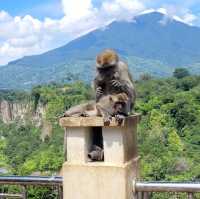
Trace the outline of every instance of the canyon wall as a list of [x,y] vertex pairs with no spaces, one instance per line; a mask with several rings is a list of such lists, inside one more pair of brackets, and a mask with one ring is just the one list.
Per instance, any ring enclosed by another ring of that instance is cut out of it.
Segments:
[[11,102],[6,100],[2,100],[1,102],[0,100],[0,118],[5,124],[9,124],[15,121],[20,122],[18,123],[25,124],[27,120],[28,121],[32,121],[35,126],[39,128],[41,128],[42,133],[41,135],[41,139],[44,140],[46,136],[51,136],[52,132],[52,126],[50,122],[45,119],[45,116],[46,108],[44,105],[40,104],[39,103],[35,111],[33,108],[34,107],[31,101],[29,102]]

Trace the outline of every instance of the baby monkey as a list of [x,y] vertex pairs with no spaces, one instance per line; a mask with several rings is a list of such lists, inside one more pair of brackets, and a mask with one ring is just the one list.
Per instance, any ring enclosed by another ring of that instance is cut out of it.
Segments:
[[74,116],[72,117],[77,117],[84,116],[82,117],[97,116],[102,116],[104,121],[105,126],[106,125],[109,125],[112,119],[112,117],[115,117],[117,122],[120,124],[122,123],[125,116],[127,116],[124,107],[126,107],[126,103],[128,102],[128,97],[126,93],[118,93],[120,94],[108,95],[104,96],[96,103],[95,101],[91,101],[87,103],[75,106],[69,109],[64,113],[64,117],[69,117]]

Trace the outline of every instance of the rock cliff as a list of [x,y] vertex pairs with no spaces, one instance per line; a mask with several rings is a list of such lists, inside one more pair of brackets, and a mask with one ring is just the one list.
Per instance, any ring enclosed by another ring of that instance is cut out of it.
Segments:
[[51,123],[46,120],[45,117],[46,108],[44,105],[40,104],[39,103],[35,111],[33,108],[33,105],[31,101],[29,102],[11,102],[6,100],[2,100],[1,102],[0,100],[0,118],[5,124],[9,124],[15,121],[17,121],[23,124],[24,124],[28,121],[32,121],[35,126],[41,128],[42,132],[41,137],[42,140],[44,140],[46,136],[51,136],[52,132],[52,127]]

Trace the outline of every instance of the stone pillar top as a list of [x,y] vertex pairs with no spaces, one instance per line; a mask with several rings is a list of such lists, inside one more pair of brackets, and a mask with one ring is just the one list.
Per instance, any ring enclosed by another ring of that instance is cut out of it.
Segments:
[[[60,126],[65,127],[104,127],[105,125],[104,126],[103,118],[101,117],[61,117],[59,121]],[[129,123],[129,125],[131,121],[135,122],[135,121],[139,122],[141,118],[141,115],[139,113],[135,113],[135,114],[129,116],[125,118],[125,119],[121,125],[120,126],[121,127],[126,126],[126,123]],[[117,121],[116,121],[114,117],[113,117],[111,122],[109,126],[105,126],[107,127],[115,127],[119,126],[119,125]]]

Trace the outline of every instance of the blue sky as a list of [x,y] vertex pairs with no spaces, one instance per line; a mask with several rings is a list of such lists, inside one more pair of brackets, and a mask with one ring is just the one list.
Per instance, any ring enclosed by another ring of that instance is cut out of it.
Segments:
[[19,15],[23,16],[28,14],[37,18],[42,19],[46,17],[57,18],[59,18],[63,16],[64,14],[62,10],[61,3],[61,1],[57,0],[0,0],[0,10],[4,10],[8,12],[13,16]]
[[[58,18],[62,17],[64,14],[62,8],[61,1],[59,0],[0,0],[0,10],[4,10],[10,13],[11,15],[16,16],[14,15],[19,15],[23,16],[28,14],[38,18],[40,19],[44,19],[45,17]],[[198,16],[200,16],[200,0],[147,0],[145,1],[147,8],[158,8],[163,6],[164,5],[171,5],[176,7],[180,9],[185,8],[189,9],[192,13]],[[101,0],[92,0],[93,4],[96,8],[101,6],[103,1]],[[198,22],[195,23],[198,25]]]
[[70,41],[95,29],[103,27],[114,20],[129,20],[140,13],[145,12],[159,11],[165,14],[171,19],[178,20],[189,25],[200,26],[200,0],[0,0],[0,65],[4,65],[11,61],[28,55],[39,54],[63,45]]

